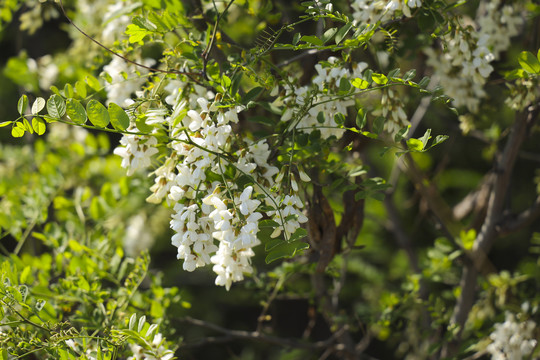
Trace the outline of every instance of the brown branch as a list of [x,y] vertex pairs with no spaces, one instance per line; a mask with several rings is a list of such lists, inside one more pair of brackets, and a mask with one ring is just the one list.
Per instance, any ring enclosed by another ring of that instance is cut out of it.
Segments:
[[498,227],[498,231],[501,236],[504,236],[519,230],[529,225],[534,221],[540,217],[540,196],[538,196],[534,204],[528,209],[524,211],[518,215],[514,217],[508,217],[502,221]]
[[410,153],[403,155],[406,163],[398,162],[398,165],[401,169],[410,179],[418,192],[439,223],[446,237],[451,241],[459,248],[459,245],[455,242],[455,238],[459,235],[461,225],[454,219],[452,210],[441,196],[434,183],[427,179],[426,177],[417,166]]
[[[230,341],[238,339],[242,339],[262,342],[286,347],[313,350],[318,350],[330,347],[336,343],[337,338],[347,331],[349,327],[345,326],[340,328],[327,339],[323,341],[318,341],[313,343],[309,343],[287,338],[283,338],[267,335],[257,331],[247,331],[227,329],[218,325],[201,320],[189,317],[185,317],[177,319],[177,320],[220,333],[226,336],[222,338],[208,338],[215,342],[219,340],[226,341]],[[196,344],[196,346],[200,346],[205,345],[203,340]],[[185,344],[189,347],[190,347],[190,344]]]
[[459,327],[458,336],[451,342],[445,344],[440,355],[444,357],[451,357],[456,353],[461,341],[460,336],[469,314],[475,301],[478,272],[488,263],[487,255],[500,234],[498,225],[501,219],[512,173],[519,150],[527,134],[528,130],[538,115],[539,108],[530,107],[527,111],[516,114],[516,118],[509,137],[502,154],[494,168],[493,174],[494,178],[493,187],[488,202],[486,217],[474,244],[473,249],[470,255],[471,261],[466,261],[460,282],[461,294],[455,306],[451,320],[451,324]]

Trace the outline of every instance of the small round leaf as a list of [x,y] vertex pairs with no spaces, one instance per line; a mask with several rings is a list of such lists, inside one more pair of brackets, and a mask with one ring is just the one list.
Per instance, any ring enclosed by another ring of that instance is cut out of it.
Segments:
[[130,125],[130,121],[129,117],[125,111],[121,107],[114,103],[110,103],[108,108],[108,112],[110,116],[111,123],[116,130],[123,131],[127,129]]
[[48,113],[52,118],[59,119],[66,113],[66,105],[62,97],[56,94],[53,94],[48,100],[46,105],[47,107],[47,111]]
[[96,100],[91,99],[88,103],[86,107],[87,114],[89,119],[92,123],[94,125],[98,127],[105,128],[109,124],[110,120],[109,114],[106,108],[101,103]]
[[83,105],[77,100],[73,99],[68,99],[66,108],[67,108],[66,112],[69,117],[74,123],[79,124],[83,124],[85,123],[87,118],[86,113],[86,112]]
[[33,102],[31,110],[33,115],[37,115],[45,106],[46,102],[44,98],[40,97],[39,97]]
[[22,115],[28,105],[28,99],[26,95],[22,95],[19,100],[18,103],[18,111],[20,115]]
[[45,132],[46,128],[45,121],[42,119],[38,117],[34,117],[32,120],[32,127],[37,134],[39,135],[43,135]]
[[21,137],[24,135],[25,131],[24,125],[19,122],[17,122],[13,127],[11,133],[13,137]]

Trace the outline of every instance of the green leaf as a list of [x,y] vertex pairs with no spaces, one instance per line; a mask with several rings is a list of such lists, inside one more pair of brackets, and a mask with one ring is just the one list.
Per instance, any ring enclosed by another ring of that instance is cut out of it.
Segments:
[[101,85],[98,79],[97,80],[94,76],[88,75],[87,77],[86,75],[85,81],[88,85],[91,88],[96,91],[100,91],[102,86]]
[[351,85],[362,90],[367,89],[369,86],[369,82],[360,78],[356,78],[352,81]]
[[146,322],[146,316],[144,315],[139,318],[138,325],[137,333],[138,332],[140,334],[143,329]]
[[410,151],[422,151],[424,146],[421,140],[419,140],[415,138],[410,138],[412,139],[407,140],[407,145]]
[[74,96],[74,92],[72,84],[66,83],[64,87],[64,96],[67,98],[72,98]]
[[130,121],[129,117],[123,108],[114,103],[110,103],[108,108],[108,112],[110,117],[110,121],[112,125],[116,130],[123,131],[127,129],[130,125]]
[[335,121],[337,125],[342,125],[344,124],[346,120],[344,115],[340,113],[337,113],[334,117],[334,121]]
[[41,97],[37,97],[32,105],[31,111],[33,115],[36,115],[45,107],[46,103],[45,99]]
[[386,121],[385,117],[381,116],[380,116],[376,118],[373,123],[373,132],[378,135],[381,134],[384,128],[385,121]]
[[129,330],[133,330],[135,325],[135,323],[137,319],[137,316],[134,312],[130,318],[129,322],[128,327]]
[[388,82],[388,78],[383,74],[373,73],[372,75],[372,79],[375,83],[380,85],[384,85]]
[[268,264],[272,262],[281,258],[291,258],[299,251],[309,248],[308,244],[299,240],[289,242],[284,242],[274,247],[266,257],[264,261]]
[[303,36],[299,39],[307,43],[318,46],[323,45],[323,41],[319,38],[315,36],[305,36],[307,35]]
[[540,61],[531,53],[527,51],[522,51],[518,57],[518,60],[522,68],[529,73],[536,74],[540,74]]
[[55,86],[53,84],[50,88],[50,91],[55,94],[61,97],[62,97],[62,94],[61,94],[59,89]]
[[528,77],[528,73],[522,69],[521,68],[519,69],[515,69],[509,72],[505,73],[505,79],[510,81],[515,80],[519,78],[526,78]]
[[231,85],[230,90],[231,95],[234,96],[237,94],[240,83],[243,76],[243,72],[239,71],[233,77],[231,81]]
[[78,96],[84,99],[85,97],[86,99],[87,93],[86,84],[82,81],[77,81],[75,84],[75,90]]
[[407,134],[411,126],[412,125],[409,125],[405,127],[400,129],[396,134],[394,138],[395,143],[396,142],[400,142]]
[[276,238],[278,239],[272,239],[265,243],[265,251],[270,251],[276,247],[276,246],[280,245],[285,242],[285,240],[280,238]]
[[252,89],[243,97],[242,102],[242,104],[246,104],[254,100],[263,93],[265,89],[262,87],[256,87]]
[[378,139],[378,135],[374,133],[372,133],[368,131],[362,131],[361,133],[362,135],[372,139]]
[[427,129],[423,136],[420,138],[419,139],[422,143],[423,145],[422,150],[426,148],[428,142],[431,137],[431,129]]
[[367,173],[367,170],[365,166],[361,165],[362,166],[358,166],[350,170],[347,176],[351,177],[355,177],[363,175]]
[[295,45],[297,45],[300,40],[302,35],[300,34],[302,33],[296,33],[293,38],[292,44]]
[[229,89],[229,88],[231,84],[231,79],[226,75],[222,75],[221,80],[221,84],[222,86],[225,90]]
[[23,124],[19,122],[17,122],[13,127],[11,133],[12,136],[16,138],[21,137],[23,136],[25,132],[25,128]]
[[86,122],[87,116],[86,117],[86,112],[83,106],[78,100],[72,99],[68,99],[67,101],[66,112],[69,117],[74,123],[79,124],[83,124]]
[[339,29],[340,30],[336,33],[335,40],[336,45],[340,45],[339,44],[347,34],[350,30],[353,25],[353,23],[351,22],[349,22]]
[[303,228],[298,228],[291,236],[289,240],[289,242],[293,242],[301,239],[307,236],[308,234],[307,230]]
[[104,128],[109,124],[110,120],[109,114],[106,108],[101,103],[96,100],[92,99],[88,103],[86,107],[86,111],[89,119],[94,126]]
[[18,111],[20,115],[24,115],[23,114],[28,105],[28,99],[27,95],[22,95],[19,100],[18,103]]
[[404,74],[403,79],[405,81],[409,81],[413,79],[416,75],[416,71],[415,69],[411,69]]
[[389,78],[393,78],[399,76],[400,72],[400,68],[396,68],[394,69],[389,72],[387,77]]
[[359,129],[363,129],[366,125],[367,117],[367,112],[363,111],[365,110],[361,108],[359,110],[358,108],[358,113],[356,115],[356,125]]
[[49,116],[55,119],[60,119],[66,112],[66,105],[63,98],[61,96],[54,94],[48,100],[46,105]]
[[323,124],[325,121],[325,117],[324,112],[320,111],[317,115],[317,119],[318,123]]
[[426,76],[421,79],[421,80],[418,84],[421,88],[425,88],[429,85],[430,81],[430,78]]
[[26,118],[23,118],[22,121],[23,124],[25,129],[31,134],[33,134],[34,131],[32,127]]
[[134,16],[131,22],[140,28],[154,32],[157,30],[157,26],[153,23],[146,17],[140,16]]
[[35,132],[39,135],[43,135],[45,132],[46,128],[45,121],[42,119],[38,117],[34,117],[32,120],[32,127]]
[[450,136],[444,135],[437,135],[435,139],[431,146],[432,147],[442,143],[442,142],[446,141],[449,137]]
[[346,93],[347,92],[351,89],[351,84],[349,80],[346,78],[344,77],[340,79],[339,86],[339,91],[342,92]]
[[128,41],[131,43],[136,43],[140,45],[144,44],[143,40],[146,36],[151,34],[153,32],[151,32],[140,27],[134,24],[129,24],[126,29],[125,34],[129,35],[129,37]]
[[[143,116],[141,117],[137,117],[135,123],[136,121],[136,126],[139,131],[143,133],[149,133],[153,130],[153,126],[146,124],[145,119],[147,118]],[[181,118],[177,121],[181,121],[182,120]],[[186,113],[187,115],[187,110]]]
[[13,123],[13,121],[6,121],[1,123],[0,122],[0,127],[4,127],[9,125]]
[[327,42],[333,38],[337,32],[339,30],[336,28],[331,28],[327,30],[326,30],[321,39],[323,43],[323,44]]

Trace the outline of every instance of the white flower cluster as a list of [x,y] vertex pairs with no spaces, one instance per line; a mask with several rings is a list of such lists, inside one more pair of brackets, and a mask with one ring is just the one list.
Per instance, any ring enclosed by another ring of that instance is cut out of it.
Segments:
[[393,136],[400,131],[400,130],[408,125],[408,118],[405,112],[403,103],[399,96],[396,96],[395,90],[390,88],[382,89],[381,102],[381,109],[375,111],[374,115],[381,115],[386,118],[385,125],[385,131],[386,131]]
[[[110,84],[106,85],[107,99],[107,103],[113,102],[123,107],[126,107],[134,103],[131,98],[131,95],[139,90],[146,81],[146,77],[143,75],[148,73],[148,70],[141,68],[136,69],[142,74],[140,76],[134,72],[135,68],[119,57],[114,56],[109,64],[105,65],[103,70],[110,78]],[[141,62],[144,66],[150,66],[154,63],[154,59],[147,59]]]
[[521,360],[526,358],[536,346],[537,342],[534,338],[533,332],[536,328],[535,321],[529,320],[522,322],[518,322],[515,316],[507,311],[505,323],[495,323],[495,329],[490,335],[492,342],[486,349],[491,355],[491,360]]
[[[120,141],[121,147],[116,147],[113,153],[122,157],[122,161],[121,166],[127,169],[127,175],[131,176],[139,169],[145,169],[151,165],[151,157],[159,152],[155,146],[157,145],[157,139],[152,136],[142,136],[127,134],[125,134]],[[134,126],[130,126],[129,131],[138,132],[138,129]]]
[[[247,142],[236,138],[232,126],[239,121],[238,116],[243,107],[223,104],[220,93],[216,96],[201,86],[174,80],[163,88],[169,93],[164,100],[170,108],[146,109],[144,115],[146,124],[168,133],[170,154],[155,171],[155,182],[147,201],[157,203],[166,200],[175,210],[169,225],[175,232],[172,238],[172,244],[177,247],[177,258],[183,260],[183,267],[187,272],[211,264],[217,276],[215,282],[228,290],[233,282],[243,280],[245,274],[252,273],[251,259],[255,254],[252,248],[260,244],[258,237],[259,223],[263,217],[274,218],[279,225],[273,235],[277,238],[283,230],[287,239],[307,220],[300,210],[304,205],[294,193],[271,197],[271,188],[282,188],[276,185],[283,177],[283,172],[278,174],[278,169],[268,164],[270,149],[266,142]],[[122,165],[131,175],[136,169],[147,167],[156,153],[157,137],[125,134],[114,153],[123,157]],[[272,209],[264,213],[258,209],[262,202],[256,197],[266,198],[267,208]],[[238,185],[241,177],[254,185]],[[298,185],[294,181],[294,192],[298,192]]]
[[398,12],[408,17],[412,17],[411,10],[422,6],[422,0],[392,0],[388,1],[378,0],[356,0],[351,3],[351,7],[353,11],[353,18],[356,24],[356,25],[373,24],[379,21],[387,21],[393,18]]
[[[332,97],[336,97],[338,93],[341,79],[345,79],[349,81],[355,78],[361,78],[363,70],[367,69],[367,64],[363,62],[355,64],[353,70],[351,71],[341,66],[335,57],[330,57],[327,61],[315,65],[317,74],[312,81],[313,85],[287,89],[283,101],[285,104],[285,110],[281,118],[282,122],[292,121],[297,122],[296,128],[309,133],[316,129],[320,130],[322,138],[326,139],[332,136],[340,137],[344,131],[335,121],[336,114],[347,114],[347,107],[354,105],[354,99],[338,99],[332,100]],[[308,97],[311,97],[311,106],[303,116],[301,113]]]
[[435,73],[444,89],[445,93],[454,99],[454,106],[466,106],[471,112],[477,112],[481,98],[485,97],[485,92],[483,88],[487,79],[493,70],[491,63],[498,58],[501,52],[507,49],[510,43],[510,38],[518,34],[518,28],[522,21],[520,15],[515,13],[515,5],[508,5],[500,6],[500,0],[481,2],[473,30],[458,28],[441,38],[443,45],[443,52],[442,56],[434,48],[429,48],[424,51],[428,57],[427,63],[434,68]]

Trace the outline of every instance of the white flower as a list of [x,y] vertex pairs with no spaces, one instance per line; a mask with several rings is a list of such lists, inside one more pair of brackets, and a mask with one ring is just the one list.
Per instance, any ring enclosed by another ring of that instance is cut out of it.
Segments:
[[490,339],[493,341],[486,349],[491,355],[493,359],[521,360],[527,357],[535,347],[538,341],[534,339],[533,332],[536,327],[535,321],[530,320],[523,322],[517,322],[515,316],[507,311],[505,322],[495,324],[495,329],[490,335]]
[[247,216],[253,212],[260,204],[260,200],[251,200],[250,198],[253,191],[253,186],[249,186],[244,189],[244,190],[240,196],[238,208],[243,215]]
[[136,135],[124,134],[119,143],[125,147],[116,147],[113,153],[120,156],[123,158],[121,166],[128,169],[126,175],[131,176],[137,170],[146,168],[150,165],[151,157],[159,152],[155,146],[157,143],[157,139],[152,136],[149,137]]

